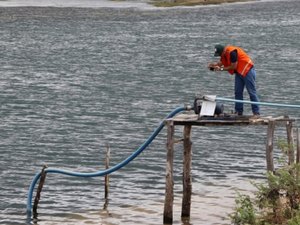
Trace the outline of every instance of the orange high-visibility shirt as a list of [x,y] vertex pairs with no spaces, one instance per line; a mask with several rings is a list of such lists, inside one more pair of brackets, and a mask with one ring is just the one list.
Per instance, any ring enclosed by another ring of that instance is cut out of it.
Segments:
[[245,77],[254,64],[250,57],[246,54],[244,50],[238,47],[234,46],[226,46],[221,56],[221,61],[225,68],[231,65],[230,56],[230,52],[234,50],[237,50],[237,66],[236,70],[231,70],[227,71],[231,74],[234,74],[235,72]]

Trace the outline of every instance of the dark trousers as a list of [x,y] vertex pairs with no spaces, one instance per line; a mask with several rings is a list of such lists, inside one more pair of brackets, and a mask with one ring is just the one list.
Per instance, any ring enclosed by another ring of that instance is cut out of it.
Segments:
[[[235,99],[239,100],[243,100],[243,96],[244,88],[246,87],[248,93],[251,101],[255,102],[259,102],[259,99],[257,95],[255,82],[256,76],[256,72],[254,68],[253,66],[244,78],[241,75],[237,74],[235,76]],[[239,113],[243,113],[243,103],[235,103],[235,111]],[[251,104],[253,114],[259,114],[259,105],[255,104]]]

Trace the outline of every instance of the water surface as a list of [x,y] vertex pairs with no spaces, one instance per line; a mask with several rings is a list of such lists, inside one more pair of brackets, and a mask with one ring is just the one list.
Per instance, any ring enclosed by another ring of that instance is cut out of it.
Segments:
[[[82,172],[89,172],[103,169],[107,143],[111,148],[111,165],[115,164],[126,158],[145,141],[166,115],[176,107],[193,103],[195,93],[214,94],[224,97],[233,97],[233,78],[225,73],[211,73],[205,66],[213,59],[214,44],[219,43],[239,45],[246,49],[256,63],[258,92],[261,101],[295,104],[300,104],[299,83],[300,48],[298,43],[300,31],[300,1],[271,1],[203,7],[148,10],[142,7],[97,7],[93,8],[75,7],[0,7],[0,43],[1,49],[0,66],[0,198],[0,224],[25,224],[27,192],[32,178],[44,165]],[[121,170],[111,175],[111,183],[108,210],[103,210],[104,198],[104,178],[79,179],[52,174],[48,174],[39,208],[39,224],[129,224],[162,224],[165,182],[166,130],[164,129],[151,145],[133,162]],[[237,190],[246,192],[253,190],[249,180],[262,180],[265,172],[265,149],[266,127],[194,127],[192,131],[193,149],[193,192],[190,224],[198,225],[217,224],[230,224],[227,215],[232,211]],[[180,217],[182,189],[182,144],[176,144],[175,149],[174,175],[175,184],[174,224],[181,224]],[[286,115],[299,119],[299,109],[262,107],[262,114],[275,116]],[[276,139],[286,137],[284,128],[276,129]],[[233,104],[225,103],[225,111],[230,112],[233,108]],[[182,127],[176,127],[176,136],[181,139]],[[245,113],[251,114],[250,107],[245,105]],[[6,6],[14,1],[7,1],[0,4]]]

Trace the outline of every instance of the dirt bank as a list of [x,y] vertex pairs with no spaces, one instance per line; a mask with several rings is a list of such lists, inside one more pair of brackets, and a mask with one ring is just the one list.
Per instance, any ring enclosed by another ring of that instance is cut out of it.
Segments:
[[188,6],[201,5],[220,4],[225,3],[242,2],[251,1],[249,0],[155,0],[151,3],[154,5],[158,7],[164,7],[183,6]]

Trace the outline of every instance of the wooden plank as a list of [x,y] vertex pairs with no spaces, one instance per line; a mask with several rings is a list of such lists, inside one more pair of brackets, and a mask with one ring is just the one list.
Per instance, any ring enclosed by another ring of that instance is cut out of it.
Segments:
[[276,122],[276,125],[285,125],[287,121],[288,122],[294,122],[296,121],[285,116],[283,116],[272,118],[271,116],[267,116],[258,118],[253,118],[253,116],[244,116],[228,115],[224,116],[208,117],[200,117],[196,114],[186,113],[182,114],[180,114],[168,120],[174,120],[174,125],[184,125],[205,126],[217,126],[238,125],[268,125],[269,121],[272,120]]
[[192,162],[192,152],[191,131],[191,127],[190,125],[186,125],[185,127],[184,125],[184,131],[183,136],[184,140],[183,145],[184,149],[183,156],[183,191],[182,206],[182,210],[181,217],[190,217],[191,202],[192,186],[191,168]]
[[166,126],[167,124],[167,151],[166,172],[166,184],[165,195],[164,210],[163,223],[166,224],[172,224],[173,222],[173,205],[174,195],[173,190],[174,186],[173,173],[174,150],[174,134],[175,130],[173,121],[172,120],[168,120]]

